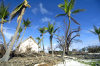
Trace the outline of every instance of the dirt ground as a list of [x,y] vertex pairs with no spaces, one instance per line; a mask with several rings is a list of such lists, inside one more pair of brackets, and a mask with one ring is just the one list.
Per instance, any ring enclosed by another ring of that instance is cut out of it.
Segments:
[[[52,66],[62,61],[62,59],[58,57],[45,56],[41,56],[37,57],[38,56],[34,57],[14,57],[7,62],[0,62],[0,66],[34,66],[36,64],[40,64],[42,65],[37,65],[40,66]],[[45,63],[43,64],[40,63]]]

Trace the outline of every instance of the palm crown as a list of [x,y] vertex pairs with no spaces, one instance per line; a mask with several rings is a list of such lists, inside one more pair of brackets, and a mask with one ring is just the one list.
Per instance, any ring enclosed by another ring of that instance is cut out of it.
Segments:
[[48,23],[48,30],[46,30],[50,33],[48,34],[52,34],[55,33],[58,29],[59,27],[54,30],[54,24],[52,24]]
[[43,34],[44,32],[45,34],[47,29],[48,28],[44,27],[39,29],[40,33],[42,33]]
[[65,3],[63,4],[59,4],[58,7],[62,9],[65,13],[63,14],[56,15],[56,17],[61,16],[65,16],[66,15],[72,19],[76,24],[80,25],[71,15],[71,13],[74,14],[78,13],[82,11],[84,11],[84,9],[77,9],[73,11],[72,10],[74,6],[75,0],[67,1],[69,0],[64,0]]
[[28,20],[30,19],[24,20],[23,18],[23,24],[26,30],[27,27],[30,27],[30,23],[32,23]]
[[3,19],[2,23],[3,22],[7,22],[7,20],[5,20],[9,15],[8,8],[9,7],[5,6],[3,0],[2,1],[0,4],[0,19]]
[[94,27],[94,31],[89,31],[96,35],[98,35],[99,40],[100,42],[100,26],[98,29],[95,25]]
[[21,17],[22,17],[21,13],[23,8],[26,7],[24,8],[29,7],[30,7],[30,6],[27,1],[28,0],[24,0],[20,5],[18,5],[10,15],[10,20],[11,20],[18,15],[17,21],[18,23]]

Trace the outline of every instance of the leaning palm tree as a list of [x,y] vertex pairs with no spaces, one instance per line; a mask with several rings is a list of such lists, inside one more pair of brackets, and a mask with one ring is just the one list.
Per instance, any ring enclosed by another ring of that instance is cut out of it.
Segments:
[[[55,15],[57,16],[55,17],[62,16],[67,16],[69,20],[69,22],[68,26],[66,30],[67,30],[66,33],[66,40],[68,35],[68,34],[70,31],[69,32],[70,28],[71,20],[72,18],[73,22],[79,25],[81,25],[70,15],[72,14],[76,14],[82,11],[84,11],[84,9],[77,9],[73,11],[72,11],[74,7],[75,0],[69,0],[71,1],[65,0],[64,0],[64,4],[59,4],[58,7],[62,9],[64,12],[64,14]],[[63,57],[65,54],[65,49],[67,41],[65,43]]]
[[98,36],[99,40],[100,43],[100,26],[98,29],[95,25],[94,27],[94,31],[90,30],[92,31],[89,31]]
[[1,31],[0,31],[3,38],[4,44],[5,49],[7,50],[7,46],[6,42],[3,31],[3,24],[7,22],[7,20],[6,20],[8,17],[9,16],[8,7],[4,5],[4,4],[3,0],[2,1],[0,4],[0,16],[1,22],[0,20],[1,26]]
[[30,23],[29,19],[25,20],[23,18],[23,23],[25,30],[24,31],[21,39],[20,42],[21,43],[25,33],[27,27],[30,27],[31,21]]
[[7,50],[5,54],[0,60],[1,61],[8,61],[10,57],[10,54],[12,50],[14,44],[17,36],[17,34],[19,30],[22,18],[24,14],[26,8],[29,7],[30,7],[30,6],[27,1],[28,0],[24,0],[21,4],[17,6],[11,14],[10,16],[10,20],[13,19],[17,14],[18,16],[17,21],[18,23],[16,31],[10,44],[8,49]]
[[52,54],[52,58],[54,56],[53,52],[53,48],[52,43],[53,36],[58,29],[59,28],[54,29],[54,24],[52,24],[48,23],[48,30],[47,30],[50,35],[50,41]]
[[42,38],[42,40],[43,50],[44,52],[44,46],[43,37],[46,32],[47,28],[45,27],[41,28],[39,30],[41,34]]

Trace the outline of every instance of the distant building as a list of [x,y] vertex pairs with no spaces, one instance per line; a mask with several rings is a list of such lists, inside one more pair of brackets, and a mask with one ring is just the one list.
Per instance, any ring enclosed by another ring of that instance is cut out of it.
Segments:
[[33,40],[32,36],[31,36],[25,40],[20,44],[18,48],[18,52],[23,53],[27,51],[28,50],[32,51],[33,52],[37,52],[38,54],[39,49],[38,45],[34,39]]

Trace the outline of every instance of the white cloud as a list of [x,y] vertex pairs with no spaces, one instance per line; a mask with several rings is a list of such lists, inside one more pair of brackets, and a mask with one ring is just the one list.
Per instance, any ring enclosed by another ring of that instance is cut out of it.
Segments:
[[32,8],[32,13],[35,14],[38,12],[38,8],[34,8],[33,10]]
[[46,22],[54,23],[55,21],[55,20],[47,17],[43,17],[42,19],[41,17],[41,20],[43,23]]
[[32,8],[32,12],[33,14],[37,14],[39,12],[42,14],[47,14],[52,15],[52,13],[47,10],[43,5],[41,2],[39,5],[40,6],[33,9]]
[[51,21],[51,19],[47,17],[45,17],[41,19],[43,21],[41,22],[46,22]]
[[3,27],[4,29],[3,34],[4,32],[4,35],[7,40],[11,39],[11,38],[14,34],[13,30],[14,31],[17,29],[12,29],[7,27]]
[[8,40],[12,38],[11,37],[14,35],[12,33],[4,31],[4,34],[5,36]]
[[39,4],[40,10],[40,12],[43,14],[47,14],[48,12],[49,11],[45,8],[44,8],[42,3]]

